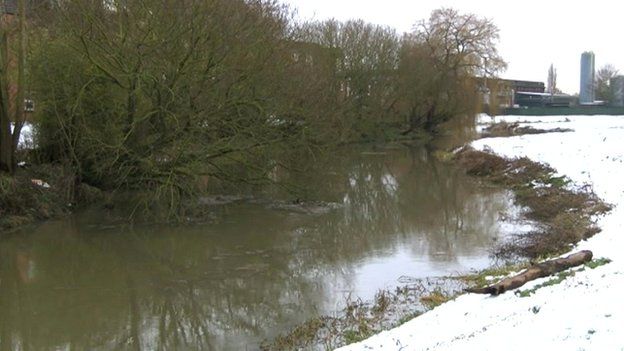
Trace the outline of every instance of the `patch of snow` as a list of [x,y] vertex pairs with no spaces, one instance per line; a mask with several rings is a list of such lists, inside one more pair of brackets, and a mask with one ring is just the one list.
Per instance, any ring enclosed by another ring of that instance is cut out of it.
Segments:
[[[32,123],[26,122],[22,127],[18,144],[18,149],[34,149],[34,131]],[[14,125],[11,123],[11,132],[13,132]]]
[[[543,287],[528,297],[519,297],[511,291],[497,297],[474,294],[463,295],[392,330],[383,332],[359,343],[349,345],[338,350],[344,351],[365,350],[556,350],[624,350],[624,249],[624,236],[620,233],[624,225],[624,183],[621,178],[624,174],[624,116],[568,116],[563,122],[559,116],[533,118],[525,116],[502,116],[494,119],[510,122],[520,121],[538,124],[547,122],[549,128],[562,127],[575,129],[569,133],[553,133],[477,140],[472,145],[478,149],[490,149],[498,154],[510,157],[527,156],[533,160],[550,164],[561,175],[565,175],[578,187],[590,184],[598,195],[616,207],[609,214],[598,219],[598,225],[604,230],[590,239],[579,243],[572,251],[592,250],[595,258],[611,258],[610,264],[578,272],[559,284]],[[549,279],[544,278],[529,283],[520,289],[529,289]]]
[[32,184],[36,185],[43,188],[48,189],[52,187],[46,182],[42,180],[38,179],[31,179]]

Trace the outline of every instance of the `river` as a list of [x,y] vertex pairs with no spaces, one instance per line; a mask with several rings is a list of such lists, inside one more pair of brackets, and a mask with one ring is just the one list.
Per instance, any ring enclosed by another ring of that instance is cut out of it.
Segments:
[[501,233],[500,215],[513,205],[508,192],[482,186],[447,164],[437,161],[424,146],[408,147],[357,147],[334,154],[323,165],[296,178],[309,197],[326,202],[301,207],[296,198],[277,203],[257,197],[211,205],[208,220],[192,224],[130,224],[119,213],[96,209],[84,211],[65,219],[46,222],[0,238],[0,350],[143,350],[174,349],[255,350],[263,339],[272,337],[311,317],[341,310],[348,295],[370,300],[379,289],[399,286],[401,277],[421,278],[442,276],[486,267],[491,263],[487,253]]

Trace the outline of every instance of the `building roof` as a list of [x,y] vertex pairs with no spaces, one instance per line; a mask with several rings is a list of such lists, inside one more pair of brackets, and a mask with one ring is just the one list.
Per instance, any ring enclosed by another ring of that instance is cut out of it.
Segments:
[[532,85],[536,85],[539,86],[544,85],[544,82],[538,81],[517,80],[513,79],[501,79],[501,81],[502,81],[515,84]]
[[548,97],[552,96],[557,97],[571,97],[571,95],[565,94],[554,94],[548,93],[528,92],[523,92],[519,91],[515,94],[522,95],[541,96]]

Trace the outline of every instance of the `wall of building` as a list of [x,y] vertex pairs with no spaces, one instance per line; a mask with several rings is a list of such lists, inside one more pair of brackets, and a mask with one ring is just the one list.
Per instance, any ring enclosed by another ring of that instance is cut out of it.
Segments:
[[564,94],[533,93],[531,92],[517,92],[515,95],[515,103],[521,107],[569,107],[574,104],[575,97]]

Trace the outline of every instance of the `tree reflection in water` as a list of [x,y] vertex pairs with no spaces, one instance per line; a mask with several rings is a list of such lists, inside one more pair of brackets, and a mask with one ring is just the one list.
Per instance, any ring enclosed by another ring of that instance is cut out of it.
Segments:
[[[344,206],[327,214],[309,215],[271,209],[259,204],[237,203],[215,208],[216,218],[212,224],[171,226],[163,225],[125,225],[112,215],[90,211],[62,221],[44,223],[37,228],[3,237],[0,241],[0,350],[97,349],[105,350],[232,349],[256,349],[260,340],[271,337],[308,318],[335,310],[344,300],[345,289],[357,292],[384,286],[362,286],[356,278],[366,264],[373,261],[391,261],[400,252],[407,252],[412,260],[426,263],[426,272],[413,271],[413,275],[449,274],[448,269],[473,268],[462,266],[462,257],[474,257],[487,265],[487,249],[498,230],[498,214],[510,205],[505,193],[481,188],[451,167],[436,161],[424,147],[398,150],[351,150],[318,164],[318,170],[298,173],[278,173],[278,177],[306,185],[309,197],[340,202]],[[383,273],[396,280],[392,271]]]

